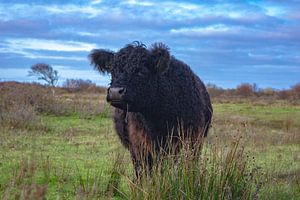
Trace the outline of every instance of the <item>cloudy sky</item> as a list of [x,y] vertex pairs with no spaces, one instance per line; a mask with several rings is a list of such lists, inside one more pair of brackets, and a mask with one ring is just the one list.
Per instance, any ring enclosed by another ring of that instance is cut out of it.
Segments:
[[205,83],[213,83],[225,88],[234,87],[241,83],[257,83],[259,87],[287,88],[300,81],[300,0],[248,0],[243,1],[235,0],[200,0],[172,1],[150,0],[141,1],[135,0],[126,0],[122,1],[112,0],[64,0],[29,0],[25,1],[17,0],[0,0],[0,80],[32,81],[36,79],[26,76],[30,66],[39,62],[44,62],[50,64],[60,72],[60,85],[66,78],[76,78],[89,79],[98,84],[106,86],[109,82],[109,77],[100,75],[92,69],[88,61],[87,56],[90,50],[96,48],[104,48],[116,50],[133,41],[141,41],[148,46],[155,42],[163,42],[169,46],[173,55],[190,65]]

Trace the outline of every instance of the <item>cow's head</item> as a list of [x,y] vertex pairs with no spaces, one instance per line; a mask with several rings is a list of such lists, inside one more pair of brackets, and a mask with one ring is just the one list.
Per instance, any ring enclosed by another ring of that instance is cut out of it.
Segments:
[[117,52],[114,52],[109,50],[97,49],[93,50],[89,56],[92,65],[101,73],[107,73],[111,74],[111,83],[107,93],[107,101],[113,106],[122,109],[127,109],[130,111],[138,111],[151,109],[150,105],[155,101],[158,87],[158,81],[160,77],[168,68],[170,64],[170,54],[167,46],[161,43],[154,43],[149,50],[143,44],[135,42],[124,47]]

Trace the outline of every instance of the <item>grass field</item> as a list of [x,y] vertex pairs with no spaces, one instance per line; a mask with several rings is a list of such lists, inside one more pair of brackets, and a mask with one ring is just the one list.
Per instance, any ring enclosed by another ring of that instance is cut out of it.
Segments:
[[[112,121],[108,113],[97,113],[87,116],[74,113],[64,116],[39,114],[36,123],[39,125],[26,128],[21,128],[10,126],[2,126],[0,130],[0,199],[63,199],[131,199],[130,181],[134,178],[129,153],[121,145],[114,131]],[[242,103],[214,103],[214,120],[206,143],[210,143],[218,138],[220,145],[225,146],[237,137],[242,137],[241,144],[245,149],[245,155],[257,173],[255,177],[257,184],[257,199],[300,199],[300,106],[292,105],[286,102],[280,102],[269,104],[257,104],[249,102]],[[82,99],[88,100],[89,98],[83,95]],[[98,101],[95,97],[93,101]]]

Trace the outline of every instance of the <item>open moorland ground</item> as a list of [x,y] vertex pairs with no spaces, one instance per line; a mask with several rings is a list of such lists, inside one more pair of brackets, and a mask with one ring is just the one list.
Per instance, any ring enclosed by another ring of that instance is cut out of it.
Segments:
[[[133,174],[131,161],[128,151],[123,148],[115,133],[111,117],[112,108],[104,102],[105,93],[96,92],[75,92],[57,91],[53,100],[36,102],[44,92],[37,92],[36,96],[27,97],[21,94],[36,91],[32,89],[27,90],[21,87],[20,91],[14,91],[16,86],[0,90],[1,107],[0,140],[0,199],[109,199],[138,199],[137,196],[132,196],[133,190],[132,186]],[[252,164],[247,167],[254,169],[255,184],[252,198],[265,199],[300,199],[300,105],[291,105],[288,101],[258,102],[245,100],[238,102],[213,103],[214,115],[211,131],[205,142],[209,144],[217,140],[220,146],[226,148],[238,137],[245,153],[243,158]],[[45,104],[51,104],[52,108]]]

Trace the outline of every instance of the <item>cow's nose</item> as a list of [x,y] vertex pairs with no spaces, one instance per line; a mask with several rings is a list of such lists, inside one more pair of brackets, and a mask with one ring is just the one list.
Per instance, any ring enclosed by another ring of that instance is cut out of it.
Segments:
[[117,100],[121,100],[123,95],[125,94],[126,90],[125,88],[121,87],[112,87],[108,88],[108,93],[107,100],[110,101]]

